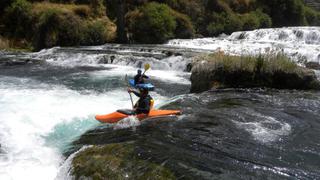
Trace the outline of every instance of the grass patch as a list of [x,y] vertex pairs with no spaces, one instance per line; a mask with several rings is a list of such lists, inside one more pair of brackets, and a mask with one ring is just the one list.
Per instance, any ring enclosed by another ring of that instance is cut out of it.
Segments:
[[0,50],[7,50],[14,51],[31,52],[33,49],[32,45],[27,40],[23,39],[10,39],[0,36]]
[[0,36],[0,49],[6,49],[10,48],[9,40]]
[[283,54],[279,53],[261,55],[257,56],[238,56],[226,55],[222,52],[203,55],[196,58],[193,64],[191,79],[192,83],[191,92],[200,92],[214,88],[241,88],[264,87],[268,87],[280,89],[320,89],[320,83],[317,79],[313,71],[299,66],[294,62]]
[[282,71],[286,73],[296,73],[300,72],[301,68],[294,62],[285,55],[280,53],[260,55],[258,56],[239,56],[227,55],[222,52],[218,52],[210,54],[206,55],[203,55],[195,59],[195,61],[200,61],[204,60],[210,62],[208,63],[213,64],[214,69],[223,69],[226,71],[244,71],[253,72],[258,71],[260,72],[271,73],[279,71]]
[[61,4],[46,2],[39,2],[37,3],[33,3],[32,13],[38,15],[44,12],[46,12],[52,10],[58,11],[60,12],[69,13],[71,12],[81,17],[88,17],[92,15],[92,12],[89,6],[88,5],[84,5],[66,4]]

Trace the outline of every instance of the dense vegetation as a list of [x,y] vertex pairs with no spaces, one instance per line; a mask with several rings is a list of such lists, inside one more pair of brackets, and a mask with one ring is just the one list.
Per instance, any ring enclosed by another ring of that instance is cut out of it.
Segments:
[[138,0],[134,1],[124,0],[52,0],[49,2],[41,0],[1,0],[0,5],[0,47],[12,46],[14,47],[19,46],[40,49],[59,45],[60,46],[93,45],[116,41],[121,42],[144,43],[162,43],[171,38],[187,38],[209,36],[216,36],[222,33],[229,34],[235,31],[248,30],[259,28],[290,26],[313,25],[320,25],[320,12],[306,6],[302,0],[188,0]]

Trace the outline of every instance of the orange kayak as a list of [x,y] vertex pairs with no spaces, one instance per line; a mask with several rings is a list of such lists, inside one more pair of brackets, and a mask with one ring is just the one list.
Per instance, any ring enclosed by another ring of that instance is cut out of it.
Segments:
[[138,118],[140,120],[142,120],[149,117],[156,117],[172,115],[177,115],[181,114],[181,111],[179,110],[159,110],[154,109],[150,110],[149,114],[133,114],[135,113],[131,110],[118,110],[115,112],[109,114],[103,115],[97,115],[96,114],[95,119],[103,123],[115,123],[129,116],[134,116]]

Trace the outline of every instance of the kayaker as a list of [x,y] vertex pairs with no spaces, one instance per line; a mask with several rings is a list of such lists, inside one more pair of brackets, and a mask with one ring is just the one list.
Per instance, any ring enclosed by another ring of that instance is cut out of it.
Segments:
[[143,84],[144,82],[144,78],[147,79],[149,79],[149,77],[144,74],[140,74],[143,72],[139,69],[138,68],[137,74],[134,78],[134,81],[135,85],[139,84]]
[[148,114],[153,105],[153,100],[149,93],[148,89],[139,89],[140,92],[138,92],[130,88],[128,88],[128,92],[131,93],[131,92],[135,94],[139,99],[135,105],[134,106],[134,110],[136,114],[142,114],[140,113]]

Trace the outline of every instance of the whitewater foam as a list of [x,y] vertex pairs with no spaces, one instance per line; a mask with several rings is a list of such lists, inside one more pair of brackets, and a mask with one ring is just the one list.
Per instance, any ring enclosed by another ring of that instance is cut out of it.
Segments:
[[186,40],[177,39],[169,41],[167,45],[175,47],[198,49],[202,49],[210,51],[222,51],[228,54],[235,55],[256,55],[268,53],[284,53],[299,63],[303,63],[307,61],[320,62],[320,27],[291,27],[289,28],[259,29],[252,31],[236,32],[227,37],[209,38]]
[[[121,108],[130,108],[131,104],[129,98],[126,88],[115,89],[101,94],[94,92],[84,94],[80,92],[69,89],[62,85],[51,85],[43,83],[39,81],[27,78],[16,78],[4,76],[0,78],[0,103],[5,106],[0,107],[0,136],[1,148],[5,153],[1,153],[0,164],[0,179],[25,179],[25,177],[32,179],[54,179],[63,160],[61,153],[62,149],[76,137],[82,134],[89,129],[100,124],[94,119],[94,115],[99,114],[106,114]],[[160,103],[167,97],[163,97],[153,91],[151,95],[158,100],[154,103]],[[127,124],[127,126],[134,126],[134,124]],[[134,100],[138,100],[135,96]],[[67,135],[64,131],[68,131]]]
[[[247,110],[244,115],[238,114],[240,121],[236,120],[232,121],[240,128],[244,129],[250,133],[251,133],[254,138],[255,139],[263,143],[269,143],[277,140],[281,140],[282,136],[286,136],[287,135],[291,132],[291,128],[290,124],[283,122],[282,122],[274,117],[263,115],[258,112],[256,112],[252,110]],[[253,117],[255,118],[249,118],[247,119],[252,119],[256,120],[252,122],[247,122],[247,120],[246,116]]]
[[72,169],[72,161],[75,156],[79,153],[87,149],[88,148],[93,147],[91,146],[83,146],[82,148],[69,156],[59,168],[57,175],[56,174],[55,180],[61,180],[72,179],[74,178],[71,173]]
[[[163,81],[168,83],[185,84],[191,84],[190,79],[189,81],[190,73],[187,72],[163,70],[154,70],[151,65],[152,68],[145,74],[151,78],[149,79]],[[106,65],[106,67],[109,67],[113,69],[97,71],[90,73],[90,76],[93,78],[103,79],[107,77],[122,77],[121,81],[125,81],[124,80],[126,74],[129,78],[133,78],[136,74],[138,69],[131,66],[110,65]]]
[[[151,65],[152,69],[163,70],[168,70],[183,71],[186,69],[186,65],[191,62],[191,58],[180,56],[171,56],[163,58],[160,60],[157,58],[151,57],[157,54],[151,53],[149,57],[139,56],[139,52],[132,50],[128,51],[127,54],[109,54],[106,52],[95,52],[88,53],[80,49],[75,52],[69,52],[68,49],[53,48],[51,49],[43,50],[37,53],[30,54],[31,58],[44,59],[48,63],[53,65],[66,67],[87,66],[107,66],[111,64],[123,66],[130,66],[136,68],[143,68],[143,66],[146,62]],[[136,53],[133,56],[130,52],[132,51]],[[127,52],[124,49],[123,52]]]

